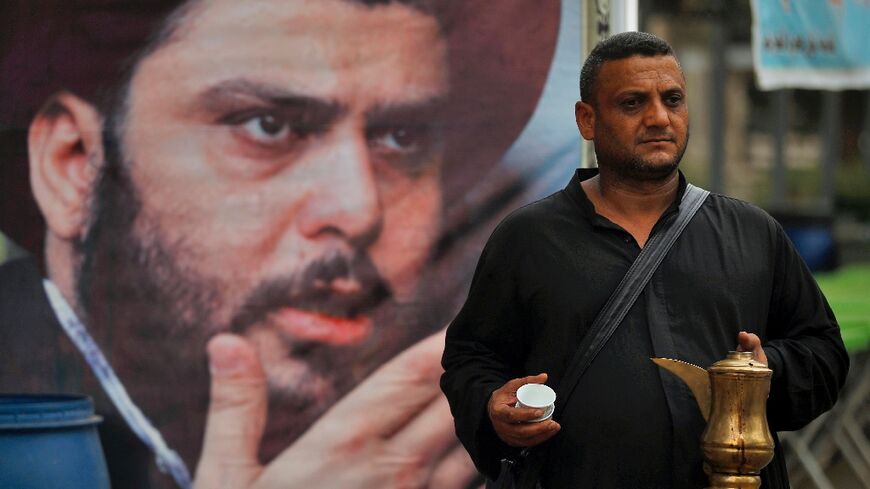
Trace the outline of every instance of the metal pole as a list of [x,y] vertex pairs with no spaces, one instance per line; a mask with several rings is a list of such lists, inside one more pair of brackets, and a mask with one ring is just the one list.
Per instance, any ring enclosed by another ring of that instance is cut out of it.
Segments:
[[610,0],[610,33],[615,33],[633,31],[637,31],[639,24],[639,8],[637,0]]
[[789,107],[790,91],[781,89],[773,92],[773,129],[774,159],[771,177],[772,183],[771,208],[778,210],[785,208],[786,200],[786,176],[785,141],[789,124]]
[[713,22],[710,43],[712,65],[710,72],[711,79],[710,84],[712,96],[708,98],[710,102],[710,190],[719,193],[723,193],[724,185],[726,112],[725,96],[728,71],[726,55],[727,37],[724,12],[725,8],[723,0],[716,0],[714,7],[719,14]]
[[865,108],[865,115],[863,129],[859,137],[859,148],[865,167],[866,171],[870,172],[870,90],[865,95],[866,99]]
[[834,206],[836,175],[840,154],[841,121],[840,117],[842,102],[841,94],[837,91],[824,91],[821,120],[822,125],[821,132],[823,138],[821,160],[821,211],[826,214],[830,214],[833,210]]

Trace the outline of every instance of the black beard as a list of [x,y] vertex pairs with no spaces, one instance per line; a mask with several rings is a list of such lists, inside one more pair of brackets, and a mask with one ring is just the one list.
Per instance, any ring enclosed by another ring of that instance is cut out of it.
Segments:
[[[251,322],[266,315],[267,304],[241,309],[226,326],[215,324],[209,313],[220,298],[219,284],[179,266],[177,258],[184,251],[185,243],[165,243],[158,228],[142,216],[142,205],[128,169],[132,163],[125,162],[116,139],[108,132],[105,137],[105,161],[95,186],[87,232],[77,245],[76,290],[80,313],[127,388],[131,396],[191,467],[198,459],[208,401],[209,378],[205,345],[210,337],[221,330],[242,332]],[[370,277],[374,266],[357,257],[344,264],[326,260],[311,268],[334,274],[355,266],[359,275],[367,276],[369,298],[354,297],[344,301],[332,301],[300,290],[299,285],[291,280],[294,290],[313,307],[346,309],[349,314],[362,308],[372,309],[370,316],[375,326],[372,336],[360,344],[340,347],[307,342],[293,345],[290,355],[304,359],[309,368],[330,381],[331,391],[318,399],[303,392],[271,392],[270,415],[263,445],[263,455],[269,459],[300,436],[321,414],[384,362],[437,327],[428,320],[439,315],[422,312],[423,303],[396,304],[382,280]],[[279,283],[257,289],[251,297],[286,301],[286,297],[275,290]]]
[[663,181],[670,177],[678,168],[681,154],[677,158],[665,165],[652,165],[642,159],[635,157],[627,158],[616,163],[611,164],[610,168],[619,176],[621,180],[641,182],[654,182]]
[[213,299],[207,292],[211,288],[189,276],[184,281],[174,281],[169,278],[186,276],[176,266],[167,247],[142,242],[134,237],[134,225],[140,213],[141,205],[132,181],[121,159],[116,140],[107,131],[104,135],[106,157],[95,185],[90,207],[90,219],[85,237],[76,244],[77,258],[75,287],[81,315],[135,402],[161,431],[169,444],[178,451],[190,467],[197,462],[208,401],[209,377],[204,346],[212,333],[201,326],[207,324],[202,313]]
[[[623,181],[631,181],[644,183],[665,181],[677,170],[688,145],[689,133],[687,128],[685,140],[672,161],[662,164],[652,164],[636,155],[624,152],[609,151],[603,148],[598,139],[593,141],[596,153],[604,163],[608,170],[614,173]],[[608,141],[606,147],[613,147],[617,145],[612,141]],[[596,133],[600,132],[606,134],[607,132],[596,127]]]

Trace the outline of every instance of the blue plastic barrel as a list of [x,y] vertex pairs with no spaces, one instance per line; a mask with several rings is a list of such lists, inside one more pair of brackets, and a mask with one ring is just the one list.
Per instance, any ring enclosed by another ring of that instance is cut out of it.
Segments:
[[822,214],[811,214],[781,211],[771,213],[778,220],[797,251],[812,271],[826,271],[835,269],[838,265],[838,251],[833,229],[834,221],[832,215]]
[[34,489],[53,488],[80,489],[102,489],[111,487],[103,453],[96,427],[102,418],[95,415],[91,400],[85,396],[45,394],[36,395],[22,394],[0,394],[0,488]]

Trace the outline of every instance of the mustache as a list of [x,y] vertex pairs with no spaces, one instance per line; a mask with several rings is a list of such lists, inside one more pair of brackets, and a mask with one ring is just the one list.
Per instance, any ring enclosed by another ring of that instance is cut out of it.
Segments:
[[[254,289],[249,295],[230,324],[230,331],[241,334],[251,326],[262,321],[273,312],[286,307],[340,317],[353,318],[377,307],[394,294],[368,255],[360,251],[353,253],[337,251],[309,263],[302,271],[265,282]],[[351,290],[336,288],[335,281],[352,284]]]
[[676,135],[669,131],[651,131],[638,138],[638,142],[642,143],[646,142],[664,140],[672,141],[676,141]]

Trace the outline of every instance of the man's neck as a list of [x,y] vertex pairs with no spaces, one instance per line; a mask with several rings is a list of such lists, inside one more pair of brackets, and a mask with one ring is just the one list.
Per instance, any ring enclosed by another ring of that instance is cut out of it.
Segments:
[[600,171],[598,175],[582,182],[584,192],[595,207],[597,213],[622,227],[632,235],[641,247],[644,245],[653,227],[664,212],[673,202],[677,195],[679,184],[679,173],[675,171],[665,179],[650,181],[642,181],[626,180],[606,171]]

